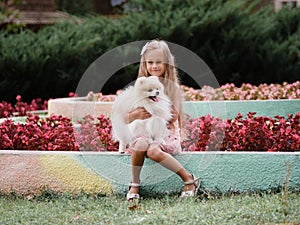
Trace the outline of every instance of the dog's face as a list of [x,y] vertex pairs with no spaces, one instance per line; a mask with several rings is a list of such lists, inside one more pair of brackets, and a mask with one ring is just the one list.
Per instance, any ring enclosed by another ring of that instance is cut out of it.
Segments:
[[149,77],[141,77],[137,79],[135,85],[135,89],[142,98],[149,98],[150,101],[157,102],[159,101],[159,97],[164,94],[164,89],[162,84],[156,76],[151,76]]

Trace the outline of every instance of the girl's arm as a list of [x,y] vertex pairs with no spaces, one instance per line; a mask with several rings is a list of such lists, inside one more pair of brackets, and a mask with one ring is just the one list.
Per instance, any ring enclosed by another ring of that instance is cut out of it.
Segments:
[[129,112],[128,116],[125,118],[125,122],[128,124],[132,122],[137,119],[141,119],[141,120],[149,118],[152,116],[149,112],[144,109],[146,108],[140,107],[137,108]]

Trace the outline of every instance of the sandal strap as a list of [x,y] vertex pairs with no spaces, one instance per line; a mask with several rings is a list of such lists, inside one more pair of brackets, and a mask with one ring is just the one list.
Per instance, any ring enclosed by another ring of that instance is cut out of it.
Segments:
[[192,173],[193,180],[192,181],[184,182],[185,185],[193,184],[197,185],[199,180],[201,179],[199,178],[195,178],[195,177]]
[[142,186],[138,183],[130,183],[129,186],[132,187],[139,187]]
[[194,184],[195,182],[195,180],[187,182],[184,182],[185,185]]
[[200,188],[200,184],[201,182],[200,178],[195,178],[195,177],[192,173],[193,181],[188,182],[184,182],[185,185],[194,184],[195,186],[195,190],[190,190],[184,191],[182,192],[180,197],[183,198],[188,197],[192,197],[196,196],[199,188]]

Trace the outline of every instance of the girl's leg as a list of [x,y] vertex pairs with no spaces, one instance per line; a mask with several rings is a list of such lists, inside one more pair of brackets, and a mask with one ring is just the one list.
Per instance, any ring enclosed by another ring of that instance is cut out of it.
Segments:
[[[140,183],[140,174],[142,167],[144,163],[145,158],[147,149],[149,145],[148,146],[148,142],[144,139],[140,138],[141,139],[136,140],[132,150],[131,160],[132,170],[132,183]],[[139,187],[131,187],[130,189],[130,193],[137,194],[139,193]]]
[[[173,157],[169,154],[161,150],[160,146],[156,144],[154,145],[150,145],[146,153],[149,158],[159,163],[166,168],[174,172],[178,175],[180,176],[183,181],[184,182],[188,182],[193,181],[193,177],[192,174],[188,173],[184,167]],[[191,190],[195,190],[195,185],[193,184],[185,184],[184,187],[184,191]]]

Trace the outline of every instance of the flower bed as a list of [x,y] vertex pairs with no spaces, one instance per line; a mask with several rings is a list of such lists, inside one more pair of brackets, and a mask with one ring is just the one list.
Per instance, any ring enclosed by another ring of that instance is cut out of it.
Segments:
[[218,118],[211,117],[210,115],[204,116],[194,119],[192,118],[186,121],[184,131],[184,133],[188,135],[187,140],[182,143],[184,151],[208,151],[212,150],[231,151],[295,151],[300,150],[300,112],[294,116],[290,115],[286,119],[282,116],[276,116],[274,118],[263,116],[255,117],[255,113],[250,112],[244,120],[242,114],[238,114],[235,119],[230,119],[222,120]]
[[60,116],[52,115],[48,118],[42,119],[37,115],[29,114],[26,120],[26,123],[15,123],[13,120],[7,119],[0,124],[0,149],[15,150],[58,150],[75,151],[79,149],[79,147],[75,139],[74,127],[70,119]]
[[[223,85],[219,88],[213,88],[209,86],[203,86],[200,91],[186,86],[182,86],[185,101],[198,101],[221,100],[262,100],[285,99],[300,99],[300,82],[298,81],[291,84],[286,83],[280,84],[262,84],[258,86],[253,85],[249,84],[244,84],[240,87],[237,87],[233,84],[227,84]],[[16,103],[13,108],[12,103],[8,103],[5,101],[0,102],[0,118],[5,118],[13,116],[24,116],[27,112],[31,111],[40,110],[47,110],[48,105],[48,101],[43,101],[39,98],[32,100],[30,104],[20,101],[22,100],[19,94],[16,98]],[[88,94],[86,99],[89,101],[108,102],[113,102],[116,97],[121,91],[119,91],[114,95],[104,95],[101,93],[95,93],[91,92]],[[76,97],[75,93],[70,92],[68,97]]]
[[[96,105],[90,105],[94,112],[93,116],[85,112],[82,120],[75,127],[70,118],[76,119],[73,114],[71,118],[61,114],[57,115],[51,114],[47,119],[27,112],[34,110],[46,109],[48,102],[37,99],[28,104],[21,101],[21,96],[17,96],[14,108],[10,104],[3,101],[0,105],[0,117],[21,116],[28,114],[23,123],[7,119],[0,124],[0,149],[58,151],[117,151],[119,145],[112,140],[109,116],[112,102],[117,95],[104,95],[100,93],[90,93],[87,97],[84,107],[79,104],[80,108],[86,109],[90,100],[103,104],[99,109],[103,115],[94,120],[95,115],[99,115]],[[297,107],[297,100],[293,100],[292,107],[280,107],[276,110],[277,114],[263,114],[257,107],[258,117],[253,113],[243,112],[247,117],[243,118],[241,114],[231,110],[233,105],[224,106],[225,118],[206,112],[204,105],[200,106],[202,114],[196,113],[195,118],[186,118],[183,129],[184,137],[182,143],[183,151],[300,151],[300,128],[299,121],[300,113]],[[255,86],[248,84],[243,84],[239,89],[232,84],[228,84],[216,89],[206,86],[199,90],[182,86],[187,101],[227,100],[251,100],[272,99],[300,99],[300,81],[291,84],[284,83],[280,85],[276,84]],[[293,108],[292,112],[284,113],[285,117],[279,115],[280,108]],[[191,113],[195,105],[186,104],[184,108]],[[70,112],[74,113],[76,104],[72,101]],[[70,93],[68,97],[75,97],[75,93]],[[65,101],[62,107],[67,112]],[[212,104],[205,107],[210,111]],[[228,113],[234,115],[228,118]],[[263,104],[266,109],[266,103]]]
[[19,94],[16,98],[16,103],[13,108],[12,104],[5,101],[2,101],[0,104],[0,118],[5,118],[15,116],[25,116],[28,111],[32,111],[47,110],[48,102],[49,101],[44,101],[40,98],[39,98],[32,100],[30,104],[26,103],[27,102],[22,102],[22,99],[20,95]]
[[[243,83],[241,87],[237,87],[233,84],[227,84],[223,85],[219,88],[213,88],[209,86],[203,86],[200,90],[189,87],[182,85],[182,89],[184,94],[184,101],[197,101],[220,100],[263,100],[286,99],[300,99],[300,80],[291,84],[285,82],[282,84],[262,84],[258,86]],[[122,91],[118,91],[115,95],[104,95],[101,93],[96,93],[90,92],[86,98],[90,101],[94,101],[109,102],[114,101],[115,97]]]
[[[255,116],[255,113],[249,113],[244,120],[241,114],[237,115],[235,119],[221,119],[209,115],[196,118],[187,118],[184,124],[183,130],[184,138],[182,142],[183,151],[300,151],[300,111],[295,115],[289,115],[286,119],[282,116],[269,117],[263,116]],[[97,121],[91,116],[84,117],[79,123],[80,127],[76,129],[69,118],[53,115],[42,120],[38,115],[29,114],[25,123],[15,123],[9,119],[0,124],[0,149],[25,150],[64,151],[117,151],[119,145],[112,140],[110,119],[103,115],[99,116]]]
[[188,101],[216,100],[263,100],[286,99],[300,99],[300,82],[298,81],[291,84],[285,82],[282,84],[262,84],[258,86],[253,85],[249,84],[244,84],[243,83],[241,87],[237,87],[233,84],[227,84],[223,85],[219,88],[212,88],[208,86],[204,86],[201,90],[196,90],[192,88],[187,87],[183,87],[185,94],[185,100]]

